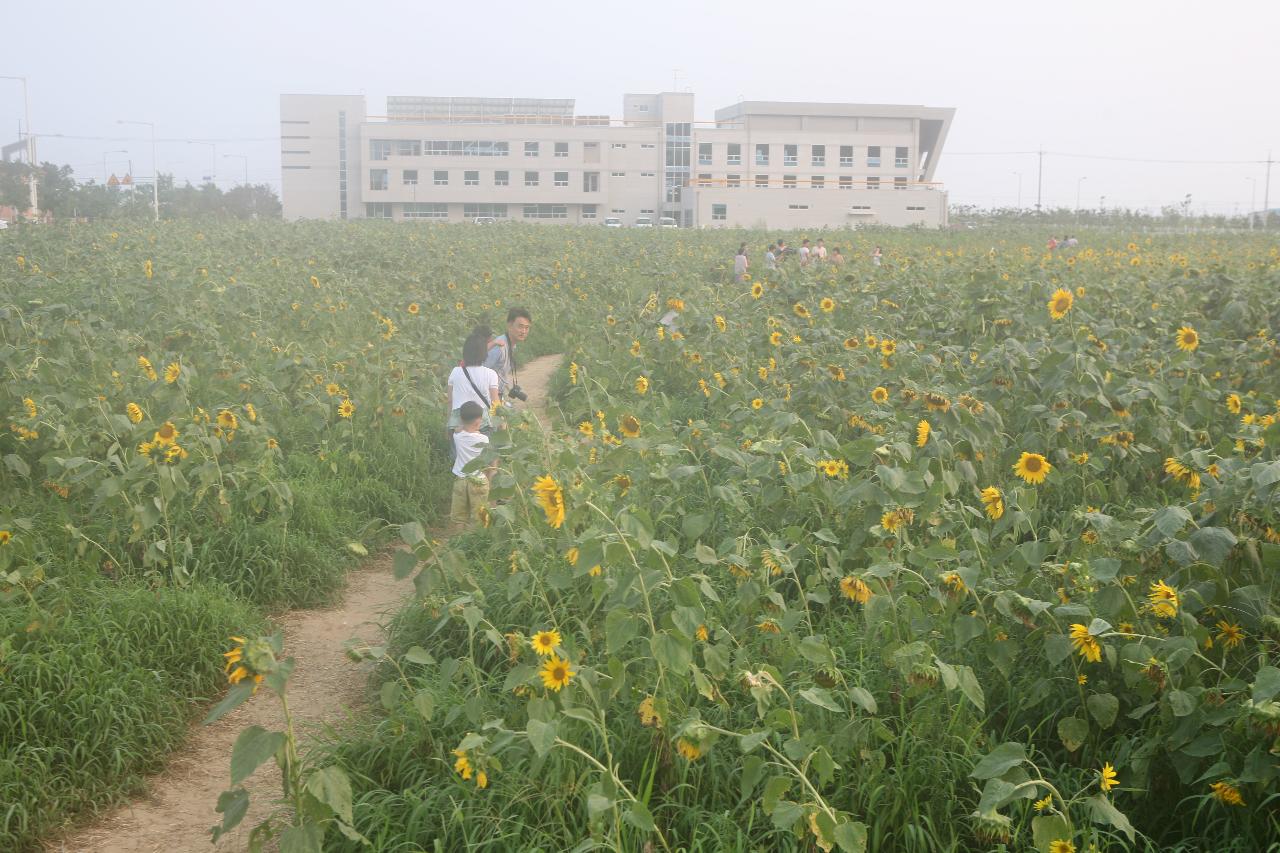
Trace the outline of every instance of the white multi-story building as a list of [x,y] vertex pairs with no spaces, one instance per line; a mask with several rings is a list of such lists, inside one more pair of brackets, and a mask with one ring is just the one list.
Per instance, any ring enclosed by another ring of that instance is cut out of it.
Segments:
[[285,218],[471,221],[478,217],[587,224],[615,218],[630,226],[642,218],[672,217],[680,226],[798,228],[845,227],[867,224],[945,226],[947,194],[933,178],[955,109],[914,106],[745,101],[717,111],[713,122],[695,122],[692,93],[625,94],[622,119],[574,115],[574,100],[419,97],[388,97],[387,116],[367,116],[363,96],[287,95],[281,96],[282,192]]

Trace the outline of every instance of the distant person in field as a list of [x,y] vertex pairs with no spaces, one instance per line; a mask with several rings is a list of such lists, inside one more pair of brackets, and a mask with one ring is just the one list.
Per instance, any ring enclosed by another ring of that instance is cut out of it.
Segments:
[[1078,245],[1078,241],[1076,237],[1072,235],[1066,237],[1066,248],[1076,248]]
[[781,238],[777,241],[777,246],[778,248],[776,254],[778,260],[783,261],[789,253],[790,249],[786,244],[785,239]]
[[480,430],[486,409],[473,400],[468,400],[459,407],[460,423],[453,435],[455,461],[452,469],[455,479],[452,487],[450,521],[455,528],[464,529],[473,526],[481,517],[481,511],[486,508],[491,477],[496,470],[496,460],[482,470],[463,471],[467,465],[479,456],[489,443],[489,437]]
[[840,266],[845,262],[839,246],[834,246],[831,250],[830,259],[833,265]]
[[765,264],[767,270],[776,271],[778,268],[778,257],[776,253],[777,248],[777,244],[770,244],[767,248],[765,254]]
[[502,398],[509,402],[511,398],[527,402],[527,396],[519,385],[517,372],[516,345],[526,340],[531,329],[531,314],[526,308],[514,307],[509,310],[507,317],[506,333],[496,339],[484,363],[496,373],[499,381],[499,391]]
[[734,260],[734,275],[735,281],[741,282],[746,280],[749,263],[746,252],[747,248],[745,243],[740,245]]
[[816,245],[815,252],[819,261],[826,261],[828,257],[828,251],[822,238],[819,238]]
[[882,265],[882,250],[880,246],[876,246],[871,257],[874,266],[879,267]]
[[1047,249],[1051,252],[1058,248],[1058,242],[1055,236],[1051,236],[1047,243]]
[[499,375],[485,364],[490,333],[487,328],[481,327],[472,332],[464,342],[462,362],[450,372],[447,382],[447,394],[448,416],[445,428],[451,433],[458,428],[461,422],[461,407],[467,402],[473,402],[482,407],[482,429],[487,430],[491,429],[489,413],[493,406],[501,401]]
[[809,265],[811,258],[811,250],[809,244],[810,242],[807,238],[802,240],[801,246],[799,250],[799,260],[800,266],[804,267]]

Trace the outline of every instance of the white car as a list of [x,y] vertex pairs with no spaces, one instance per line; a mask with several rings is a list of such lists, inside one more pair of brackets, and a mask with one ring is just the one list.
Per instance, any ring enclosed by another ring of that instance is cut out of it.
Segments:
[[678,228],[679,226],[677,220],[672,217],[661,217],[658,224],[660,228]]
[[623,223],[620,218],[612,217],[606,217],[603,222],[604,227],[615,228],[623,228]]
[[648,216],[641,216],[636,218],[634,223],[634,227],[639,228],[653,228],[652,218]]
[[489,225],[496,224],[497,220],[495,217],[489,216],[478,216],[474,218],[473,223],[477,225]]

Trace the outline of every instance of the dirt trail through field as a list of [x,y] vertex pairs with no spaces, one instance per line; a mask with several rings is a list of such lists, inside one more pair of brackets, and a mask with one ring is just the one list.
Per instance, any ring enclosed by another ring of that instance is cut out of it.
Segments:
[[[246,850],[249,831],[268,811],[280,792],[279,771],[271,761],[245,783],[251,795],[251,809],[237,830],[212,847],[207,830],[221,819],[214,809],[219,793],[228,788],[231,747],[239,733],[250,724],[277,731],[283,727],[278,700],[264,689],[256,697],[209,728],[194,724],[185,745],[172,755],[166,768],[148,781],[146,794],[109,812],[74,834],[45,846],[50,853],[235,853]],[[285,653],[295,658],[296,666],[289,688],[290,707],[303,735],[358,713],[365,704],[370,663],[356,664],[345,656],[344,643],[354,636],[372,644],[384,640],[382,621],[393,615],[413,589],[411,580],[395,580],[389,553],[373,558],[349,576],[343,603],[331,609],[289,612],[275,622],[284,634]],[[530,407],[545,428],[550,428],[545,407],[547,383],[561,356],[536,358],[518,372],[521,384],[530,396]]]

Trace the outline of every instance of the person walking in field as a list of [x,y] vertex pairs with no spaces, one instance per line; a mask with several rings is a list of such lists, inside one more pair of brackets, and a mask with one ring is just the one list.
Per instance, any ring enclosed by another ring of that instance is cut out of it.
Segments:
[[734,260],[734,275],[735,281],[741,282],[746,280],[749,263],[746,252],[746,245],[745,243],[740,246]]
[[839,246],[834,246],[831,250],[830,259],[833,265],[839,267],[845,262]]
[[879,267],[882,265],[882,251],[880,246],[876,246],[872,254],[872,261],[874,266]]
[[527,396],[519,386],[517,372],[517,363],[515,354],[516,344],[525,341],[531,329],[531,313],[524,307],[514,307],[509,310],[507,317],[506,333],[494,340],[484,364],[497,374],[499,392],[503,400],[515,399],[527,402]]
[[805,267],[809,265],[811,254],[811,250],[809,244],[810,241],[807,238],[802,240],[802,243],[799,252],[799,262],[801,267]]
[[482,470],[465,470],[470,462],[476,459],[489,444],[489,437],[481,431],[481,424],[486,410],[474,400],[468,400],[459,407],[460,424],[453,434],[455,461],[452,469],[455,479],[452,487],[450,517],[451,523],[455,529],[467,529],[481,519],[482,511],[487,508],[490,480],[496,470],[496,459]]
[[450,372],[447,382],[447,413],[446,430],[451,433],[461,425],[461,407],[468,402],[473,402],[482,408],[482,429],[491,430],[490,412],[494,405],[501,402],[499,376],[492,368],[485,366],[489,333],[486,328],[474,330],[464,343],[462,362]]
[[828,251],[822,238],[819,238],[814,252],[818,260],[825,262],[828,258]]

